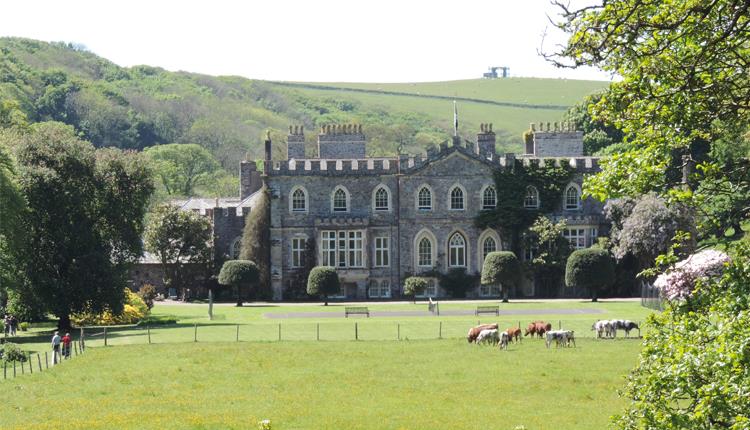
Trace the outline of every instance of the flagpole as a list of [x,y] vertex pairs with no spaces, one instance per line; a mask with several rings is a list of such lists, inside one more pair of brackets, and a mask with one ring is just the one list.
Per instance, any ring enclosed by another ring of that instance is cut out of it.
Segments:
[[458,116],[456,100],[454,100],[454,137],[457,137],[458,135]]

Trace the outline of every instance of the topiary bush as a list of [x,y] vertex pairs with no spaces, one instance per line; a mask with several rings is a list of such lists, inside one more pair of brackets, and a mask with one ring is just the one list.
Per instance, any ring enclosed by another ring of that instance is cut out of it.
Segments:
[[9,362],[17,361],[24,362],[27,360],[26,353],[22,351],[18,344],[7,342],[0,347],[0,361]]
[[340,282],[337,273],[333,267],[327,266],[315,266],[310,272],[307,284],[307,293],[312,296],[322,296],[327,307],[328,303],[328,295],[335,294],[340,291]]
[[219,284],[236,288],[237,306],[242,306],[242,290],[247,289],[249,290],[258,283],[260,276],[260,271],[258,267],[253,261],[247,260],[229,260],[224,263],[219,274],[218,280]]
[[428,279],[421,277],[413,276],[407,278],[404,283],[404,296],[410,296],[415,302],[415,296],[424,292],[428,285]]
[[516,255],[510,251],[497,251],[488,253],[485,259],[481,275],[481,283],[484,285],[504,285],[503,291],[505,292],[504,296],[507,297],[507,291],[512,287],[518,286],[520,282],[522,271],[521,265]]
[[571,287],[585,288],[591,291],[592,297],[592,301],[596,302],[599,289],[603,289],[611,287],[615,279],[615,267],[614,260],[606,250],[595,248],[575,250],[569,257],[566,265],[565,282],[566,286]]

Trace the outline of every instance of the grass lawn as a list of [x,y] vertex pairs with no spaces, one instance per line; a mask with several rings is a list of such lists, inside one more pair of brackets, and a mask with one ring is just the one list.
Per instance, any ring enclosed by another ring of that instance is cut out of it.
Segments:
[[0,383],[0,427],[4,429],[126,429],[254,429],[260,419],[271,419],[274,429],[509,429],[522,424],[528,429],[606,429],[608,418],[625,405],[615,392],[623,383],[623,376],[635,365],[640,342],[636,340],[597,341],[581,338],[577,348],[547,350],[541,340],[528,340],[505,351],[468,344],[460,339],[410,341],[328,342],[301,341],[238,343],[229,342],[140,345],[94,348],[52,370]]

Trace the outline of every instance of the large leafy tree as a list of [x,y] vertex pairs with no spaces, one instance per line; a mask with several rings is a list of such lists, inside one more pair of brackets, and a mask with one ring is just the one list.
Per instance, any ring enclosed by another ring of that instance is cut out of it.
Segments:
[[260,272],[259,287],[258,294],[262,296],[270,296],[270,283],[271,279],[270,270],[270,254],[271,250],[270,229],[270,191],[265,186],[258,191],[259,194],[255,200],[254,204],[246,218],[245,225],[242,236],[240,258],[244,260],[249,260],[256,263]]
[[526,247],[532,251],[533,258],[526,263],[527,267],[526,273],[536,277],[543,289],[542,293],[551,296],[556,294],[557,288],[561,286],[568,257],[571,252],[570,242],[563,236],[567,223],[564,219],[554,223],[548,218],[540,215],[526,233]]
[[59,317],[59,327],[70,327],[70,313],[86,310],[98,312],[108,309],[116,313],[122,309],[127,265],[135,260],[142,252],[141,236],[142,222],[153,187],[150,173],[140,155],[116,150],[96,151],[90,143],[80,140],[72,127],[57,123],[38,123],[26,131],[9,131],[0,135],[2,142],[14,148],[17,154],[19,188],[28,205],[21,222],[25,237],[18,251],[17,268],[23,274],[24,282],[18,286],[19,297],[32,297],[48,311]]
[[567,287],[573,287],[585,289],[591,292],[593,302],[598,301],[598,294],[599,290],[611,287],[615,279],[615,267],[613,259],[606,250],[599,248],[578,249],[569,256],[566,267],[565,278],[565,283]]
[[195,187],[210,183],[213,179],[215,174],[220,170],[220,166],[208,150],[196,144],[166,144],[147,148],[144,152],[155,165],[155,170],[167,194],[172,195],[190,196],[195,195]]
[[145,234],[145,244],[146,250],[156,255],[161,263],[164,275],[164,283],[166,287],[180,289],[185,288],[188,273],[196,275],[196,271],[187,269],[198,267],[206,275],[211,266],[213,254],[211,224],[209,220],[191,211],[184,211],[171,205],[161,205],[151,215]]
[[22,232],[22,217],[25,210],[25,202],[18,186],[14,163],[9,152],[0,145],[0,308],[4,305],[7,299],[7,286],[19,282],[18,273],[15,269],[16,264],[15,255],[24,236]]
[[[621,129],[628,138],[629,149],[602,162],[603,172],[588,178],[586,191],[600,199],[636,195],[653,190],[700,202],[706,198],[726,197],[728,210],[706,211],[706,216],[721,217],[709,225],[729,227],[716,229],[719,234],[738,233],[737,225],[750,212],[750,181],[745,160],[718,158],[714,147],[724,138],[738,143],[748,126],[750,103],[750,3],[744,0],[723,0],[701,1],[677,0],[646,2],[635,0],[596,1],[581,9],[572,9],[561,2],[557,3],[562,14],[559,27],[570,35],[568,42],[557,52],[549,56],[556,64],[569,67],[594,66],[620,76],[592,110],[594,116]],[[683,182],[682,169],[698,164],[695,174]],[[686,181],[691,192],[677,186]],[[746,145],[741,156],[748,156]],[[705,182],[712,186],[700,187]]]

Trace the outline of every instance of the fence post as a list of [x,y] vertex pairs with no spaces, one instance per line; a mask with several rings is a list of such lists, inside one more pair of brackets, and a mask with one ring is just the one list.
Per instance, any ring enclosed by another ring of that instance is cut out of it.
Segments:
[[29,351],[28,359],[30,371],[30,374],[33,374],[33,366],[31,358],[31,354]]
[[439,339],[442,339],[442,321],[440,321],[439,324]]
[[279,323],[278,326],[278,341],[281,341],[281,323]]
[[13,375],[15,379],[16,376],[16,362],[14,359],[13,364]]
[[151,340],[150,325],[147,325],[148,342],[150,344],[152,343]]
[[400,340],[400,323],[398,323],[397,326],[397,340],[401,341]]
[[41,372],[42,370],[40,354],[38,352],[37,354],[39,370]]
[[84,329],[82,326],[80,329],[80,338],[79,343],[80,341],[80,347],[81,353],[83,352],[85,348],[84,337]]
[[48,370],[49,367],[48,354],[46,350],[45,352],[45,366]]
[[3,371],[4,379],[7,379],[7,362],[5,361],[3,361]]
[[24,374],[25,374],[25,369],[22,361],[21,364],[21,373]]
[[239,331],[240,327],[239,324],[237,324],[236,329],[236,342],[239,342]]
[[320,340],[320,336],[319,323],[317,323],[316,326],[316,340],[318,341]]
[[358,340],[358,324],[359,323],[355,322],[355,340]]
[[558,328],[560,331],[561,327],[561,320],[558,320]]
[[104,330],[104,346],[108,346],[107,335],[107,328],[105,325]]
[[194,325],[194,342],[197,342],[197,331],[198,327],[196,322]]

